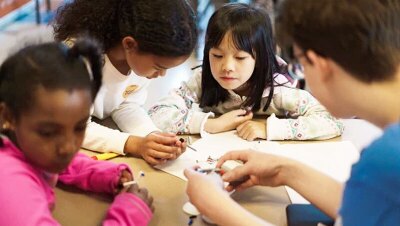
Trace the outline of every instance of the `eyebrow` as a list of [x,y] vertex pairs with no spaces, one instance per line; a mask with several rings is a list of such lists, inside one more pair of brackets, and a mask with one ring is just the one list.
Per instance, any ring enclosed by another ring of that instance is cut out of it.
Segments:
[[[60,127],[60,124],[52,121],[40,121],[37,123],[41,126],[50,127]],[[82,124],[87,122],[88,120],[88,118],[84,118],[86,119],[83,119],[77,122],[76,124]]]
[[168,68],[164,66],[162,66],[156,63],[155,66],[159,68],[167,70]]

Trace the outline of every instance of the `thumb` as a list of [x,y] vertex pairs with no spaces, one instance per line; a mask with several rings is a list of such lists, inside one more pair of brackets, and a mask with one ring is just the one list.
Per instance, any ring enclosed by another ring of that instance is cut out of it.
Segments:
[[246,116],[245,114],[245,118],[248,120],[252,119],[253,117],[253,112],[249,112]]
[[245,109],[237,109],[239,110],[235,110],[236,115],[239,116],[245,116],[247,112]]
[[223,181],[227,182],[231,182],[241,180],[247,176],[249,175],[249,171],[246,166],[247,165],[245,165],[237,167],[232,170],[225,173],[224,173],[222,177]]
[[186,168],[184,171],[184,176],[189,180],[193,177],[196,172],[191,168]]

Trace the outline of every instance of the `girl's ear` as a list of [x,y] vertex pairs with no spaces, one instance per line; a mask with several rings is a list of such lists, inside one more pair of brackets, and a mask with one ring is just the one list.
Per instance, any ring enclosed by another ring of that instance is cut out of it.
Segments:
[[130,36],[127,36],[123,38],[122,41],[123,48],[128,51],[134,51],[138,50],[138,43],[134,38]]
[[307,58],[311,64],[314,68],[314,69],[318,70],[318,74],[321,80],[324,81],[331,79],[332,73],[332,68],[330,64],[330,62],[327,58],[317,54],[317,53],[311,50],[307,50],[305,54]]
[[3,101],[1,104],[0,102],[0,130],[13,130],[13,129],[15,126],[15,122],[16,122],[15,118],[8,107],[7,106]]

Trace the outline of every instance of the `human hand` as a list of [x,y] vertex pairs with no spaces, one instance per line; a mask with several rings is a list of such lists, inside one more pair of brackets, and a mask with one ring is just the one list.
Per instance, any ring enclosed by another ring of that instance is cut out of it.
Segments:
[[117,185],[118,185],[114,190],[114,192],[115,194],[121,192],[123,183],[130,181],[134,180],[133,179],[133,175],[127,170],[123,170],[121,173],[121,175],[118,181]]
[[214,173],[206,174],[197,172],[193,169],[185,169],[184,174],[188,181],[186,189],[186,192],[189,197],[190,201],[200,212],[209,216],[208,212],[213,211],[219,212],[220,208],[221,202],[217,201],[226,198],[230,198],[228,193],[223,189],[223,182],[221,178],[218,174]]
[[229,152],[222,156],[217,163],[216,167],[221,167],[224,162],[228,160],[239,160],[243,162],[243,166],[237,167],[230,171],[225,173],[222,177],[223,180],[227,182],[236,182],[241,180],[241,179],[245,178],[248,180],[244,180],[239,184],[235,183],[235,187],[230,184],[227,188],[227,191],[238,190],[243,190],[250,187],[257,185],[271,186],[274,187],[278,186],[285,185],[287,180],[285,173],[283,173],[284,166],[293,161],[287,158],[270,154],[255,151],[251,150],[245,151],[237,151]]
[[236,127],[238,126],[246,121],[251,120],[253,116],[253,114],[251,111],[249,112],[243,109],[237,109],[239,110],[234,110],[226,113],[217,118],[211,118],[207,119],[207,120],[204,127],[206,131],[212,133],[216,133],[223,132],[231,130],[238,128]]
[[153,213],[155,209],[153,203],[153,197],[150,195],[149,194],[147,189],[145,188],[140,188],[137,184],[133,184],[128,187],[124,187],[121,192],[127,192],[132,194],[136,196],[146,203],[149,208],[150,208]]
[[261,122],[258,121],[248,120],[239,125],[236,129],[239,136],[244,139],[249,141],[253,141],[257,138],[265,139],[267,138],[266,129],[266,123],[265,121]]
[[186,149],[186,144],[182,143],[175,134],[169,133],[165,133],[155,132],[151,133],[145,137],[141,137],[131,136],[129,137],[125,147],[125,152],[142,157],[143,159],[151,165],[155,165],[164,163],[168,160],[173,160],[180,156]]

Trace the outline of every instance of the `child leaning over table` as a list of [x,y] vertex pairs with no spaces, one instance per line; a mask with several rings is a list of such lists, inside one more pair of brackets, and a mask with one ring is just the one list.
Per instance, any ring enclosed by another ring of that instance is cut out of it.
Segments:
[[96,45],[88,40],[84,41],[79,41],[70,49],[62,43],[50,43],[27,47],[7,59],[0,68],[0,132],[5,135],[0,137],[0,180],[4,182],[0,187],[0,203],[4,206],[0,212],[0,225],[39,225],[60,225],[51,215],[55,202],[54,187],[58,181],[88,191],[111,194],[115,196],[113,201],[103,221],[103,225],[147,225],[152,216],[152,204],[153,198],[149,196],[147,190],[134,185],[128,188],[121,189],[120,185],[124,182],[134,180],[128,165],[102,161],[96,161],[78,152],[83,140],[91,106],[100,87],[102,78],[100,54]]
[[[285,72],[286,63],[280,58],[275,55],[271,23],[268,15],[264,10],[243,4],[228,4],[217,10],[210,19],[206,33],[202,70],[197,70],[192,78],[187,82],[183,82],[180,88],[172,91],[170,95],[158,101],[148,112],[157,127],[167,132],[196,134],[217,133],[236,129],[240,137],[247,140],[253,140],[258,138],[270,140],[306,140],[310,139],[321,140],[341,135],[343,131],[343,124],[330,115],[328,111],[309,93],[304,90],[293,88],[292,80]],[[264,117],[264,121],[252,120],[254,115]]]

